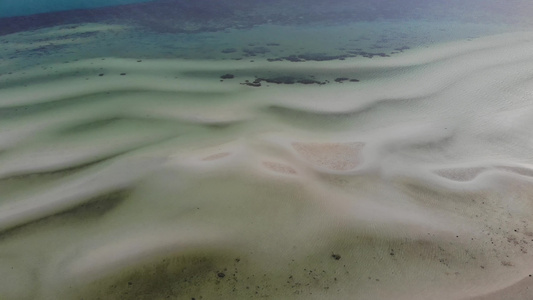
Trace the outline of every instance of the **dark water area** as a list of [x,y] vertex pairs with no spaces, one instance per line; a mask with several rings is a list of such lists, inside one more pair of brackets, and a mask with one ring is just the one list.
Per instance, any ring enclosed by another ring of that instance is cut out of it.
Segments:
[[26,0],[22,1],[18,0],[4,0],[0,2],[0,18],[6,17],[25,16],[44,13],[73,10],[76,9],[89,9],[93,8],[113,6],[152,1],[150,0],[73,0],[75,1],[67,0],[48,0],[44,1],[38,0]]
[[[388,57],[410,49],[453,40],[467,39],[530,28],[532,23],[529,17],[531,9],[527,1],[515,0],[506,2],[496,1],[446,1],[438,0],[422,1],[418,0],[396,1],[387,0],[369,1],[336,0],[332,1],[274,0],[265,1],[229,0],[157,0],[148,2],[88,9],[78,9],[4,18],[0,18],[0,57],[10,63],[3,66],[5,73],[40,63],[109,56],[138,59],[160,58],[207,59],[225,60],[260,59],[291,62],[341,60],[353,57]],[[30,62],[27,58],[39,58]]]
[[232,28],[245,28],[265,24],[276,24],[283,25],[306,24],[319,22],[332,23],[384,20],[426,20],[437,21],[451,20],[480,23],[496,23],[531,24],[530,17],[533,11],[529,2],[524,0],[504,1],[447,1],[437,0],[423,1],[417,0],[395,1],[388,0],[362,1],[337,0],[331,1],[278,0],[260,1],[236,0],[201,0],[197,1],[179,0],[158,0],[150,2],[91,9],[82,9],[38,14],[27,16],[0,18],[0,35],[58,25],[92,22],[106,22],[114,24],[134,24],[156,32],[193,32],[216,31]]

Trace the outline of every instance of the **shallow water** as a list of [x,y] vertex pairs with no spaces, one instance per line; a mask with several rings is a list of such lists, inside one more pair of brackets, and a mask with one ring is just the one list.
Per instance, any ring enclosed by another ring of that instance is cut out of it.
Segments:
[[533,188],[532,143],[533,117],[533,36],[526,2],[514,1],[501,8],[497,2],[472,1],[466,9],[460,2],[361,2],[335,1],[330,3],[218,1],[164,1],[0,19],[0,277],[0,299],[532,299]]

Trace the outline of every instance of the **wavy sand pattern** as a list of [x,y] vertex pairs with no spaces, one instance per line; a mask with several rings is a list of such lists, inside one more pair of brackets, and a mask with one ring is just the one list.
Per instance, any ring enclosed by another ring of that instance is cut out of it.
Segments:
[[[0,299],[11,299],[525,299],[533,299],[533,155],[533,34],[520,32],[418,49],[385,59],[350,59],[332,62],[278,63],[214,62],[171,60],[90,59],[64,64],[41,66],[0,78]],[[273,70],[329,76],[337,72],[360,78],[358,84],[265,86],[258,89],[240,84],[251,74],[262,74]],[[233,71],[237,79],[220,82],[217,75]]]

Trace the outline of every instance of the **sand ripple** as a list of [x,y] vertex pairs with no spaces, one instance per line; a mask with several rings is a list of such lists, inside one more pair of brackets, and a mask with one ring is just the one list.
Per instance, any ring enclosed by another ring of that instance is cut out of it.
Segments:
[[[533,242],[533,162],[531,157],[533,124],[533,35],[523,33],[497,36],[419,49],[386,59],[309,62],[294,64],[163,60],[91,59],[64,64],[41,66],[0,77],[0,299],[231,299],[355,299],[526,299],[531,297],[533,258],[530,247]],[[338,74],[360,79],[357,84],[289,85],[250,87],[238,83],[273,73],[329,78]],[[219,81],[220,74],[233,73],[236,79]]]

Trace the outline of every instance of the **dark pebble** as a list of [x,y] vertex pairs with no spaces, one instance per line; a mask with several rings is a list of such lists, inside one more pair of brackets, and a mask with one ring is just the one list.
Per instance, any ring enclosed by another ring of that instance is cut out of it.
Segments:
[[341,256],[337,254],[332,254],[332,257],[336,260],[340,260],[341,258]]
[[220,272],[216,275],[220,278],[224,278],[225,276],[225,274],[221,272]]
[[119,75],[123,76],[127,74],[126,73],[122,73]]

